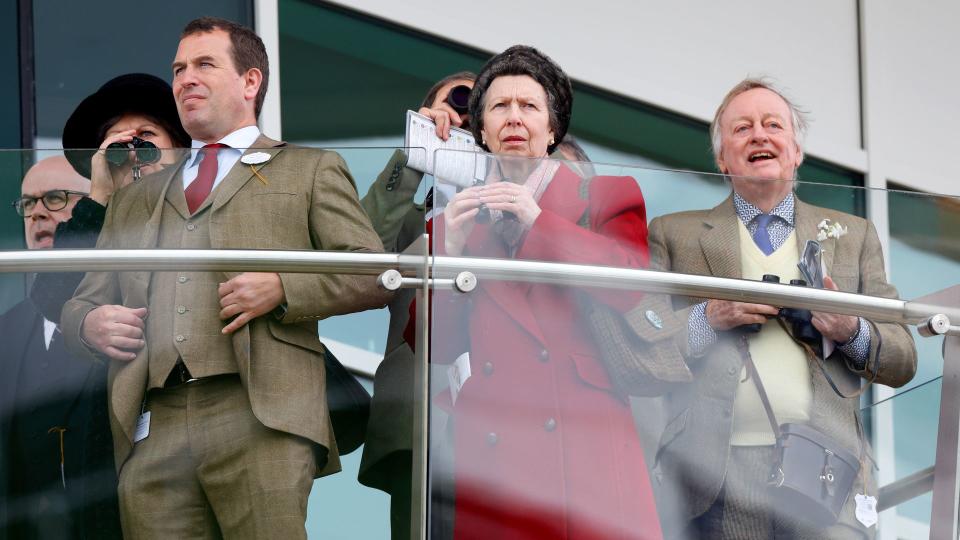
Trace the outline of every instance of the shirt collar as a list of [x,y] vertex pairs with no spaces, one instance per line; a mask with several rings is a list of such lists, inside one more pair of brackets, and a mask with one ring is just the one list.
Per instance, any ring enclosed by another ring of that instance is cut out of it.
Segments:
[[[253,146],[256,141],[260,136],[261,132],[257,126],[253,125],[240,128],[220,139],[217,143],[226,145],[235,150],[242,151]],[[192,140],[191,145],[191,155],[189,163],[194,164],[196,159],[197,151],[208,143],[196,140]]]
[[[792,227],[795,227],[795,198],[792,190],[769,214],[778,217]],[[734,204],[737,215],[744,224],[748,225],[759,215],[763,213],[759,208],[745,200],[740,195],[734,192]]]

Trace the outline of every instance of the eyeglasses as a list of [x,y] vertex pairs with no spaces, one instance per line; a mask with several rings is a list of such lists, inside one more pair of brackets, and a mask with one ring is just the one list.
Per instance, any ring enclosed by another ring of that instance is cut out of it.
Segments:
[[66,207],[69,201],[69,195],[89,196],[89,193],[69,190],[51,190],[39,197],[23,196],[13,201],[12,205],[20,216],[27,217],[31,216],[38,201],[41,201],[48,211],[57,211]]

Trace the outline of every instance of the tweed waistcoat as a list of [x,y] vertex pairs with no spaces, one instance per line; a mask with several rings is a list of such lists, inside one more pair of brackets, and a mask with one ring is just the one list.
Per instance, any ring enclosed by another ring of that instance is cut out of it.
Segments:
[[[150,347],[148,388],[162,387],[179,356],[193,376],[198,378],[227,373],[236,373],[238,369],[230,336],[220,334],[225,323],[218,318],[220,309],[218,285],[227,278],[220,272],[154,272],[151,276],[147,325],[147,341]],[[167,249],[210,249],[210,202],[214,196],[210,196],[192,217],[187,209],[181,182],[173,181],[168,189],[161,214],[157,247]]]

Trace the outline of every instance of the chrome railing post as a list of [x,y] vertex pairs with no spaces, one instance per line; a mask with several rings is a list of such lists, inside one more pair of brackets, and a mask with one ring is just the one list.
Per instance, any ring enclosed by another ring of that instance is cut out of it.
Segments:
[[944,363],[939,416],[936,454],[934,470],[930,533],[931,540],[955,540],[958,536],[958,505],[960,505],[960,482],[957,465],[960,458],[960,336],[944,336],[943,355]]
[[431,309],[429,291],[430,259],[429,255],[430,239],[425,233],[404,251],[404,255],[417,256],[423,260],[416,274],[421,283],[417,288],[415,297],[417,306],[415,357],[413,378],[414,384],[413,394],[415,415],[413,424],[411,502],[411,538],[429,538],[427,522],[429,499],[428,458],[430,417],[429,412],[429,362],[430,333],[429,322]]
[[[935,463],[933,473],[933,490],[929,538],[936,540],[955,540],[958,536],[958,518],[960,514],[960,477],[958,473],[958,461],[960,457],[960,338],[955,331],[960,320],[935,314],[918,329],[922,335],[931,337],[944,334],[943,353],[943,370]],[[921,298],[918,302],[941,304],[954,307],[960,305],[960,286],[955,286]]]

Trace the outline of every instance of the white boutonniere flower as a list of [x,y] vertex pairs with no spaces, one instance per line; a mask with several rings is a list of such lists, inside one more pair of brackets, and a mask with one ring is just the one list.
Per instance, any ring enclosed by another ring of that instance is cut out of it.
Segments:
[[829,238],[833,238],[838,239],[847,233],[848,229],[838,222],[832,222],[828,219],[824,219],[817,225],[818,231],[817,240],[822,242]]
[[250,166],[252,172],[262,184],[267,185],[268,183],[265,177],[259,172],[255,166],[264,164],[271,159],[271,155],[264,152],[255,152],[241,156],[241,162]]

